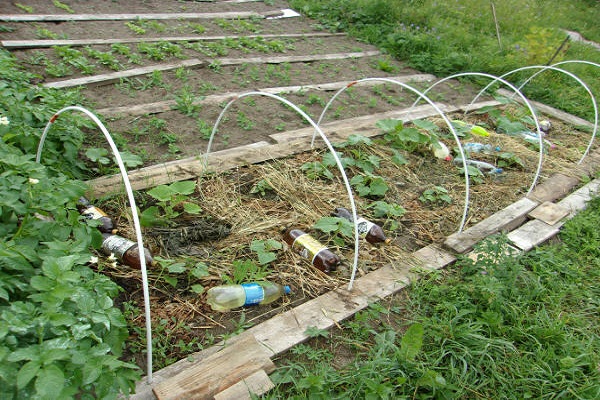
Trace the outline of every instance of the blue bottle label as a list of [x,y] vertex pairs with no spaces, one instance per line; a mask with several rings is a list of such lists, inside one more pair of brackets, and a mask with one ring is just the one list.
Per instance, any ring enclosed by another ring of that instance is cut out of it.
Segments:
[[245,292],[246,298],[244,305],[251,305],[258,304],[264,300],[264,291],[263,287],[256,283],[245,283],[241,285],[243,286]]

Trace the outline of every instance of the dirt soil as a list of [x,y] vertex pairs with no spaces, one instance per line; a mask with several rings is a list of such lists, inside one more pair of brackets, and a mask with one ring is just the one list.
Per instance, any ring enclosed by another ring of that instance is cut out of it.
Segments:
[[[327,33],[316,23],[302,16],[282,19],[198,19],[67,22],[0,22],[8,31],[1,34],[1,40],[64,39],[120,39],[193,36],[236,36],[222,40],[176,42],[134,43],[11,50],[23,66],[39,75],[40,84],[196,59],[206,62],[194,68],[182,67],[68,90],[80,90],[86,99],[83,106],[97,113],[122,148],[142,156],[145,166],[201,155],[205,151],[211,131],[226,103],[237,94],[267,88],[349,82],[364,78],[406,76],[420,73],[385,55],[327,60],[324,55],[373,51],[377,49],[345,36],[248,39],[248,35],[267,35]],[[323,162],[328,153],[317,150],[279,160],[237,168],[227,173],[202,177],[190,198],[204,209],[199,217],[183,213],[165,226],[145,229],[144,234],[157,263],[149,270],[155,346],[155,370],[223,338],[348,282],[353,254],[352,239],[313,229],[314,224],[340,206],[349,206],[340,174],[330,167],[331,177],[309,177],[310,165]],[[373,174],[383,177],[388,188],[384,195],[355,196],[359,213],[381,225],[393,242],[387,245],[360,244],[359,275],[407,257],[413,251],[432,243],[440,243],[459,228],[464,207],[465,183],[460,171],[452,162],[436,159],[426,146],[398,150],[382,135],[369,143],[337,148],[344,155],[364,162],[347,168],[349,178],[365,175],[366,161],[374,165]],[[471,187],[467,228],[522,197],[531,185],[538,161],[538,151],[520,139],[495,132],[498,113],[516,120],[527,120],[524,110],[511,106],[450,117],[486,126],[493,134],[488,138],[468,137],[501,147],[501,152],[477,155],[478,159],[496,164],[507,160],[500,153],[512,154],[520,163],[507,164],[502,175],[481,177]],[[272,142],[271,134],[308,126],[296,112],[270,98],[251,96],[238,100],[226,113],[218,130],[213,151],[263,141]],[[75,13],[204,13],[253,11],[260,13],[290,8],[285,1],[235,3],[223,1],[109,0],[63,1]],[[204,294],[193,293],[194,284],[207,288],[232,279],[251,264],[251,278],[265,278],[292,286],[292,294],[274,304],[215,314],[205,302]],[[335,100],[324,122],[408,108],[416,98],[413,92],[382,81],[377,86],[353,86]],[[144,366],[144,326],[140,272],[102,261],[98,269],[115,279],[125,289],[119,300],[133,329],[127,356]],[[281,229],[293,225],[307,230],[341,256],[343,263],[336,273],[328,275],[313,269],[309,263],[283,245]],[[548,152],[540,181],[551,174],[572,169],[584,151],[590,136],[554,119],[550,138],[558,147]],[[316,120],[335,91],[305,89],[281,95]],[[463,82],[452,81],[438,87],[431,95],[432,100],[449,105],[468,105],[478,90]],[[123,195],[102,199],[100,204],[116,221],[123,236],[132,236],[133,228]],[[3,14],[67,14],[45,0],[23,0],[3,5]],[[252,242],[270,240],[283,246],[274,250],[276,260],[260,266]],[[394,216],[376,214],[379,203],[400,206],[406,213]],[[438,136],[451,149],[455,146],[440,118],[430,119],[439,126]],[[423,196],[442,187],[451,201],[428,201]],[[271,58],[315,55],[313,62],[278,62]],[[99,131],[88,131],[88,146],[105,146]],[[137,194],[142,210],[158,203],[142,190]],[[171,101],[162,112],[146,105]],[[425,90],[432,82],[411,84],[417,90]],[[230,58],[242,59],[237,63],[225,65]],[[401,154],[406,164],[393,161]],[[222,94],[220,101],[208,100]]]

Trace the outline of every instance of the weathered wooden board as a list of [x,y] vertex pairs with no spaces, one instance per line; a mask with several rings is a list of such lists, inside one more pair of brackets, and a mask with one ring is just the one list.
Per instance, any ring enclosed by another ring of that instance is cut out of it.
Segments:
[[494,214],[488,218],[467,229],[462,232],[455,233],[449,236],[444,243],[447,247],[459,253],[464,253],[471,250],[476,243],[490,235],[503,231],[510,231],[523,223],[526,219],[527,214],[536,207],[538,203],[527,198],[523,198]]
[[569,176],[558,173],[551,176],[541,184],[537,185],[531,193],[526,197],[532,200],[536,201],[540,203],[548,201],[551,202],[556,200],[562,198],[573,190],[580,182],[578,178],[573,176]]
[[542,221],[536,219],[530,221],[509,233],[508,233],[507,237],[515,246],[524,251],[528,251],[537,246],[545,242],[559,232],[559,227],[555,225],[549,225]]
[[139,19],[148,20],[169,20],[192,19],[215,19],[219,18],[226,19],[237,19],[264,18],[281,15],[283,10],[274,10],[260,13],[249,11],[218,12],[212,13],[148,13],[132,14],[128,13],[116,14],[16,14],[12,15],[8,14],[0,14],[0,21],[9,22],[56,22],[79,21],[112,21],[135,20]]
[[345,36],[345,33],[314,32],[314,33],[263,34],[237,35],[201,36],[154,37],[111,38],[101,39],[56,39],[34,40],[4,40],[0,41],[1,46],[10,49],[46,48],[56,46],[68,46],[73,47],[93,45],[107,45],[121,43],[135,43],[158,42],[187,42],[210,41],[215,41],[227,39],[252,38],[262,38],[266,39],[273,38],[299,38],[320,37]]
[[[152,114],[169,111],[176,105],[176,100],[166,100],[158,102],[128,106],[103,108],[97,110],[98,115],[109,116],[140,115]],[[257,89],[257,91],[272,94],[276,94],[297,93],[308,90],[321,91],[332,91],[341,89],[351,83],[346,81],[325,83],[309,85],[276,87]],[[229,101],[235,97],[248,92],[247,90],[242,92],[232,92],[215,95],[209,95],[201,99],[195,100],[192,104],[197,105],[219,104],[224,101]],[[413,75],[399,76],[387,78],[404,83],[415,82],[429,82],[435,79],[434,75],[426,74],[417,74]],[[360,84],[368,87],[380,84],[382,82],[372,81],[367,81]]]
[[202,362],[190,367],[176,375],[154,386],[153,391],[159,400],[190,398],[200,399],[209,398],[237,383],[247,377],[260,370],[271,372],[276,368],[265,350],[251,335],[245,335],[241,340],[224,348],[220,351],[207,358]]
[[137,68],[105,74],[101,74],[87,77],[77,78],[45,83],[43,86],[49,88],[54,88],[58,89],[89,85],[94,85],[109,84],[123,79],[152,73],[154,71],[166,71],[176,69],[183,67],[199,67],[205,65],[207,62],[197,59],[188,59],[180,62],[161,64]]
[[261,369],[237,383],[214,396],[214,400],[251,400],[255,396],[259,396],[274,388],[275,386],[265,371]]
[[547,201],[538,206],[527,215],[531,218],[534,218],[542,221],[549,225],[554,225],[569,214],[569,210],[561,206],[551,202]]
[[570,213],[567,219],[573,216],[578,212],[586,208],[589,201],[594,197],[600,195],[600,179],[595,179],[566,197],[557,203],[560,206],[570,211]]
[[47,83],[43,84],[44,87],[53,88],[64,88],[95,84],[106,84],[117,81],[123,78],[148,74],[156,70],[166,71],[183,67],[198,67],[216,63],[222,66],[238,65],[243,64],[272,64],[302,62],[306,62],[352,58],[368,57],[379,55],[380,51],[369,51],[365,52],[341,53],[333,53],[317,55],[287,56],[259,57],[237,58],[221,58],[205,61],[197,59],[191,59],[172,64],[161,64],[104,74],[101,74],[89,77],[77,78]]

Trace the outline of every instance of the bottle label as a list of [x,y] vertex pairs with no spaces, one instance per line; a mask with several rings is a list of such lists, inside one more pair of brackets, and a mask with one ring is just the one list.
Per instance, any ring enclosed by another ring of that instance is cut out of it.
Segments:
[[137,243],[135,243],[125,238],[118,236],[112,235],[105,238],[102,244],[102,248],[109,253],[113,253],[117,258],[122,259],[125,252]]
[[359,217],[357,220],[357,226],[359,235],[362,239],[366,237],[368,233],[375,224],[363,218]]
[[93,220],[99,219],[103,217],[107,217],[107,214],[100,209],[93,206],[87,208],[81,213],[85,216],[90,219],[95,219]]
[[264,288],[260,285],[256,283],[245,283],[241,285],[244,289],[246,297],[244,305],[253,305],[258,304],[264,300]]
[[294,241],[292,245],[292,249],[299,253],[303,257],[311,259],[311,263],[313,262],[318,253],[328,248],[322,244],[308,234],[304,234],[297,237]]

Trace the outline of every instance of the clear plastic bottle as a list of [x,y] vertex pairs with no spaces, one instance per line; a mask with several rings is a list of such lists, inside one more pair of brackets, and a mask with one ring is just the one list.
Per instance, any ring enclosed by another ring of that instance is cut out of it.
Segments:
[[431,150],[432,150],[435,157],[442,160],[449,161],[452,159],[450,152],[446,145],[442,142],[438,141],[439,142],[432,143],[430,146]]
[[[122,263],[136,269],[141,269],[141,256],[137,243],[118,235],[103,233],[103,237],[104,239],[101,247],[103,252],[108,255],[113,254]],[[152,254],[145,246],[143,250],[146,263],[146,266],[151,266],[153,262]]]
[[[492,164],[482,161],[467,159],[465,164],[473,166],[479,169],[483,173],[491,175],[501,174],[503,171],[502,167],[501,169]],[[462,158],[459,157],[454,160],[454,163],[459,166],[463,165],[462,164]]]
[[96,220],[101,222],[101,224],[97,226],[98,230],[103,233],[110,233],[114,234],[117,230],[114,223],[111,218],[107,216],[105,212],[99,208],[91,204],[88,199],[84,197],[80,197],[77,203],[77,207],[80,213],[87,219]]
[[328,249],[327,247],[302,230],[295,228],[289,228],[284,232],[283,237],[285,241],[291,248],[302,256],[309,259],[316,268],[324,272],[328,273],[336,270],[338,265],[341,261],[339,257]]
[[213,310],[223,312],[239,307],[253,305],[262,305],[271,303],[283,296],[284,294],[288,294],[292,291],[289,286],[285,286],[275,283],[266,281],[262,282],[247,283],[236,285],[223,285],[210,288],[207,292],[206,300]]
[[476,143],[466,143],[463,145],[463,149],[471,153],[490,153],[494,151],[500,151],[500,147],[498,146],[495,147],[490,144]]
[[[372,244],[383,242],[387,244],[391,240],[387,238],[381,226],[359,216],[357,216],[357,224],[359,235],[363,238],[368,242]],[[351,211],[345,208],[337,207],[331,215],[337,217],[346,219],[352,222],[353,218]]]

